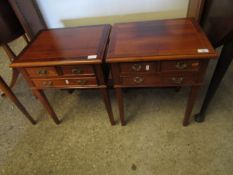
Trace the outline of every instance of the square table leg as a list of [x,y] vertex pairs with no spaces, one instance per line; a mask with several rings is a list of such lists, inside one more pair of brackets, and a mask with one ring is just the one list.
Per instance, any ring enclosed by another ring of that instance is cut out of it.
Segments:
[[102,96],[102,98],[104,102],[106,109],[108,113],[109,118],[111,125],[115,125],[115,121],[113,116],[112,107],[111,109],[111,104],[108,92],[106,88],[102,88],[100,89],[99,89]]
[[192,111],[194,105],[196,100],[199,88],[199,86],[192,86],[191,89],[188,100],[186,108],[185,115],[183,121],[183,126],[187,126],[189,123],[190,118]]
[[126,125],[124,114],[124,105],[122,92],[122,88],[115,88],[117,101],[120,115],[121,124],[122,126]]

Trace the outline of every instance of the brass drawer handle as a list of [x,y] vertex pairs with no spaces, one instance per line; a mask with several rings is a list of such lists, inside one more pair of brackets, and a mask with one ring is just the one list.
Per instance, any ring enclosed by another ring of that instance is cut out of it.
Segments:
[[176,68],[181,70],[187,68],[189,66],[185,63],[181,62],[177,62],[176,64]]
[[133,70],[136,71],[140,71],[142,68],[143,67],[139,64],[134,64],[132,67]]
[[181,84],[183,82],[184,78],[182,77],[174,77],[173,76],[172,81],[177,84]]
[[42,75],[47,75],[48,73],[49,72],[45,69],[40,69],[42,70],[38,70],[37,73],[37,74]]
[[41,84],[43,84],[43,86],[45,86],[49,87],[53,85],[53,82],[51,81],[45,81]]
[[135,77],[134,80],[135,83],[139,84],[143,82],[144,80],[144,78],[140,77]]
[[86,80],[77,80],[77,83],[81,85],[86,85],[88,81]]
[[70,71],[74,74],[81,74],[82,72],[82,70],[78,68],[75,68]]

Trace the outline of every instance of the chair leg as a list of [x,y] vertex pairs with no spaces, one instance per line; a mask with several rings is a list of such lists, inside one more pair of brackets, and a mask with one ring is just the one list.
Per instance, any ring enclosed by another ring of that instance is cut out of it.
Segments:
[[22,105],[18,99],[7,85],[1,77],[0,75],[0,89],[4,92],[6,96],[10,98],[12,101],[25,116],[32,124],[36,124],[36,122],[27,111],[23,105]]
[[[7,44],[4,44],[3,47],[8,56],[8,57],[10,60],[10,62],[14,61],[16,57],[16,56],[15,54]],[[13,88],[16,82],[19,75],[19,74],[18,70],[14,69],[12,69],[12,80],[11,78],[10,88]]]
[[7,44],[3,44],[2,46],[8,56],[8,57],[10,61],[11,62],[15,60],[16,56],[15,54]]
[[16,69],[12,69],[12,77],[10,85],[10,88],[13,88],[16,83],[17,80],[19,75],[19,71]]
[[26,37],[26,32],[23,36],[23,37],[27,44],[29,44],[30,41],[29,40],[27,36]]

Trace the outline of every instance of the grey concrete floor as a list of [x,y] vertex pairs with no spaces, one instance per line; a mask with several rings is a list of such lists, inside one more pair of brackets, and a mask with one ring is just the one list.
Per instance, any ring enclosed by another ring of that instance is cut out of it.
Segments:
[[[72,94],[58,90],[47,90],[46,94],[57,113],[63,121],[61,125],[55,125],[39,102],[33,97],[24,79],[21,76],[13,90],[28,110],[39,123],[35,126],[31,125],[16,107],[6,98],[0,98],[0,175],[7,175],[92,175],[96,174],[107,175],[153,175],[157,174],[162,175],[229,175],[233,174],[233,76],[233,65],[231,65],[208,111],[207,117],[204,123],[199,124],[192,121],[188,127],[182,127],[182,121],[189,88],[182,88],[180,92],[176,92],[172,89],[130,89],[125,92],[125,112],[129,121],[126,127],[120,126],[114,92],[110,91],[114,115],[118,122],[116,126],[110,126],[105,109],[98,91],[92,90],[76,91]],[[1,48],[0,53],[0,72],[9,83],[10,73],[6,56]],[[211,61],[206,79],[193,113],[198,111],[216,61]],[[11,44],[12,48],[18,52],[26,45],[21,38]]]

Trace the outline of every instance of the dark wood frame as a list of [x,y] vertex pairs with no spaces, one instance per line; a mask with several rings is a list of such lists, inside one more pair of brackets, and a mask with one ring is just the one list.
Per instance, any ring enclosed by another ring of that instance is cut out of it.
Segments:
[[200,20],[202,13],[205,1],[206,0],[189,0],[188,10],[187,13],[187,17],[190,18],[194,18],[198,21],[200,21]]
[[40,11],[37,3],[36,0],[25,1],[19,0],[8,0],[12,7],[15,13],[24,29],[30,39],[32,39],[41,29],[45,29],[48,28],[42,15]]

